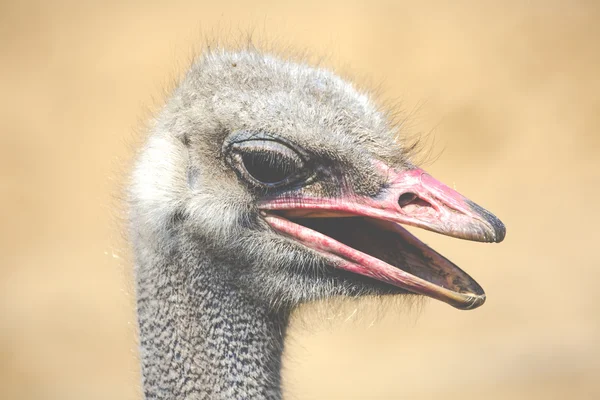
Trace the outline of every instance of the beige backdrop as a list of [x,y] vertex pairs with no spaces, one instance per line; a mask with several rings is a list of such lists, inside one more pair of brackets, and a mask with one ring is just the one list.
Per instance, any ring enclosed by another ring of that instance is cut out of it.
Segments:
[[598,197],[600,193],[600,6],[594,1],[314,1],[290,3],[279,1],[42,1],[13,1],[0,2],[0,399],[139,399],[139,383],[129,255],[118,226],[119,186],[140,135],[136,133],[174,77],[182,71],[205,34],[231,40],[253,27],[256,37],[326,57],[325,64],[363,84],[381,88],[382,97],[410,117],[404,127],[410,132],[431,133],[433,154],[440,156],[425,168],[501,217],[509,229],[502,245],[484,245],[418,232],[432,245],[475,276],[488,293],[488,303],[476,311],[462,312],[437,302],[428,302],[419,310],[406,311],[402,305],[324,308],[306,307],[292,327],[285,357],[284,385],[287,399],[600,399],[600,255]]

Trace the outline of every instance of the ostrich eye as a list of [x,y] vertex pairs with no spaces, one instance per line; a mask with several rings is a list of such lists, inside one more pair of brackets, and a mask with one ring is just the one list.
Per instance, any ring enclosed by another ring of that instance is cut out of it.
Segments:
[[297,153],[287,146],[275,141],[269,140],[250,140],[237,143],[232,146],[233,157],[237,162],[238,168],[243,176],[263,186],[271,187],[284,185],[299,177],[303,169],[304,165],[303,161]]

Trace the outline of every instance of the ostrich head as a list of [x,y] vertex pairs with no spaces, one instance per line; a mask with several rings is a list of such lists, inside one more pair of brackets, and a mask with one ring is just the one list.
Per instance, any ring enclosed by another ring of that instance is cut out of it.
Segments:
[[210,272],[270,308],[291,308],[299,303],[339,295],[414,293],[429,296],[463,309],[475,308],[485,301],[484,291],[470,276],[409,233],[401,225],[410,225],[464,239],[497,243],[504,238],[505,228],[496,217],[413,165],[396,137],[401,135],[369,98],[332,73],[250,51],[246,52],[210,52],[195,64],[153,124],[152,134],[144,148],[133,177],[132,218],[137,253],[153,253],[168,257],[172,252],[201,251],[228,266]]

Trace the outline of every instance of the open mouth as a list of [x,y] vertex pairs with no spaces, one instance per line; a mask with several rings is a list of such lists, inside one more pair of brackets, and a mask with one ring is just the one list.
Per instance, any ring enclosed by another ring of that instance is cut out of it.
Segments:
[[[423,172],[419,170],[397,173],[393,183],[379,199],[350,198],[346,200],[335,199],[297,199],[293,201],[275,199],[261,204],[265,219],[273,229],[318,252],[329,260],[334,267],[381,281],[414,293],[428,296],[445,302],[459,309],[472,309],[484,304],[486,294],[476,281],[450,261],[426,245],[399,224],[407,224],[465,239],[490,242],[499,242],[504,238],[505,229],[501,222],[489,212],[469,201],[456,192],[429,177],[422,179]],[[406,192],[411,196],[410,208],[401,199]]]

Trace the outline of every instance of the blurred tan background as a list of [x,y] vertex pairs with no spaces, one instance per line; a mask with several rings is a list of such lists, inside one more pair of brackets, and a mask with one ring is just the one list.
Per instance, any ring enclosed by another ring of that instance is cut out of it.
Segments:
[[425,168],[501,217],[508,227],[508,237],[500,246],[469,243],[421,232],[417,234],[474,276],[488,292],[488,303],[477,311],[461,312],[438,302],[427,302],[420,310],[404,311],[402,306],[325,308],[305,307],[291,329],[285,357],[284,383],[286,399],[600,399],[600,212],[600,4],[592,1],[318,1],[296,2],[270,1],[54,1],[4,1],[0,3],[0,376],[0,399],[140,399],[129,253],[119,228],[119,192],[144,120],[161,100],[166,86],[181,73],[206,34],[230,40],[253,28],[258,39],[327,57],[325,64],[363,84],[381,88],[381,100],[400,101],[409,133],[432,133],[437,160]]

